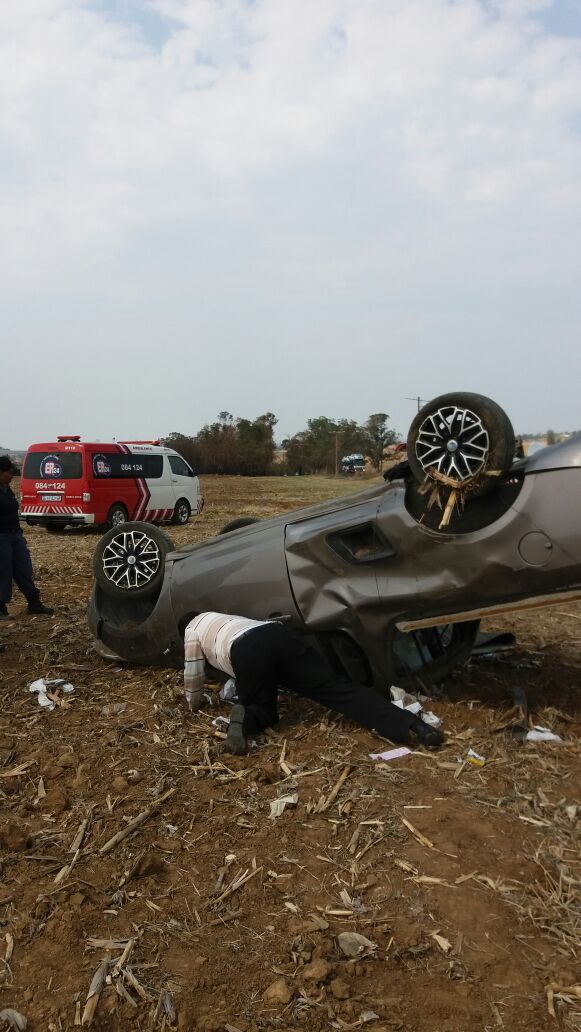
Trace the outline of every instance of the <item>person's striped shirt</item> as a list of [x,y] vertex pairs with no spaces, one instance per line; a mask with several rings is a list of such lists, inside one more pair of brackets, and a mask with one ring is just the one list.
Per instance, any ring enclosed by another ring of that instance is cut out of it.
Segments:
[[257,621],[238,616],[209,612],[200,614],[191,620],[185,629],[185,654],[184,687],[187,702],[192,711],[199,709],[202,701],[205,663],[234,677],[234,671],[231,664],[230,651],[235,640],[252,629],[263,625],[266,621]]

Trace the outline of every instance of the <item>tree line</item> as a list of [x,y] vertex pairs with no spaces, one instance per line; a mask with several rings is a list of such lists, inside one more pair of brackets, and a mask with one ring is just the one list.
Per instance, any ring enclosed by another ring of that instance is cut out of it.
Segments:
[[340,469],[342,456],[359,452],[370,460],[376,470],[380,471],[385,448],[399,440],[396,431],[388,427],[389,415],[385,413],[373,413],[363,424],[347,419],[334,420],[323,416],[308,420],[306,428],[280,444],[286,454],[282,461],[275,461],[277,449],[274,433],[278,421],[274,413],[268,412],[251,420],[235,417],[230,412],[222,411],[215,422],[207,424],[193,437],[174,431],[162,442],[175,450],[199,473],[257,476],[271,475],[333,473]]

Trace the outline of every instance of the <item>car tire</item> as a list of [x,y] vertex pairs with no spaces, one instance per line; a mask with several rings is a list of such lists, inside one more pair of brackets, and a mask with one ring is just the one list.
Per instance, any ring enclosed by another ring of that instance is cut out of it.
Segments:
[[107,516],[106,525],[109,529],[116,529],[128,520],[128,513],[124,506],[120,503],[116,503],[111,506]]
[[485,396],[468,392],[452,392],[433,399],[419,411],[412,423],[407,438],[408,461],[415,479],[420,483],[431,480],[473,496],[486,494],[512,466],[515,453],[515,438],[512,424],[501,407]]
[[144,600],[154,597],[159,593],[165,572],[165,556],[175,549],[174,542],[164,531],[154,525],[137,521],[130,521],[106,531],[95,550],[92,563],[95,579],[100,589],[111,598],[128,600]]
[[226,534],[241,528],[260,522],[259,518],[249,517],[242,517],[237,519],[236,519],[229,522],[222,527],[218,533],[220,535]]
[[188,501],[182,497],[176,504],[171,521],[173,525],[177,525],[182,526],[188,523],[191,513],[191,508]]

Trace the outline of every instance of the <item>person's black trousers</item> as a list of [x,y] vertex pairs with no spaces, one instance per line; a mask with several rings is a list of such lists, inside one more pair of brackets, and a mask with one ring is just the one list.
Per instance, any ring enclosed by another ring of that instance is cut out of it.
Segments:
[[274,622],[251,630],[233,643],[230,656],[236,680],[238,698],[245,708],[244,733],[254,734],[278,722],[277,687],[282,686],[341,714],[389,739],[403,742],[415,717],[396,706],[368,685],[339,679],[327,659],[307,642],[304,636],[286,624]]
[[23,534],[19,531],[11,533],[0,533],[0,602],[5,604],[10,602],[12,597],[12,580],[29,602],[38,599],[39,593],[33,579],[33,572],[31,556]]

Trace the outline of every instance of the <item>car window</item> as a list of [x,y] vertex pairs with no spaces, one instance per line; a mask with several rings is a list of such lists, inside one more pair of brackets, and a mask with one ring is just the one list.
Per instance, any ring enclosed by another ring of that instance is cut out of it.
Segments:
[[395,549],[373,523],[367,523],[361,525],[336,532],[328,536],[327,543],[343,558],[354,563],[363,563],[370,562],[395,555]]
[[170,455],[169,457],[169,461],[172,472],[177,475],[191,477],[194,475],[191,469],[181,457]]

